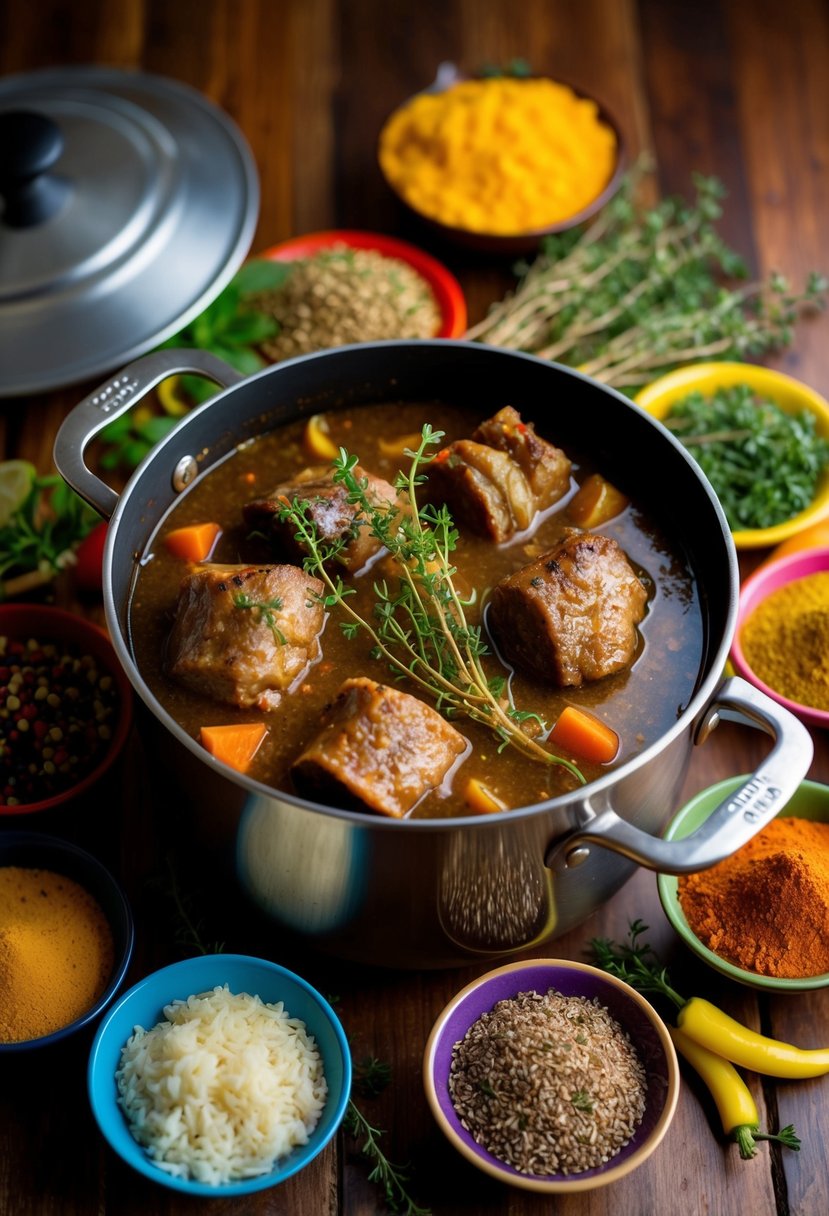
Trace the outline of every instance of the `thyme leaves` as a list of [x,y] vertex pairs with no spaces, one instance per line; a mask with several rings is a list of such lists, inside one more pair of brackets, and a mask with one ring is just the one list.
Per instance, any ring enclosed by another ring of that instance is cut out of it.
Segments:
[[278,627],[276,622],[275,613],[281,611],[283,603],[280,597],[276,596],[267,601],[252,600],[246,593],[239,593],[233,596],[233,606],[240,610],[251,610],[256,611],[272,632],[277,645],[287,645],[287,639]]
[[801,291],[793,290],[784,276],[773,273],[766,281],[739,282],[748,275],[742,260],[718,235],[715,222],[722,216],[724,188],[717,179],[694,174],[695,200],[669,198],[646,210],[635,202],[636,173],[590,226],[545,239],[541,254],[530,264],[519,267],[520,282],[466,337],[563,362],[622,390],[633,391],[680,363],[708,359],[751,359],[791,344],[795,324],[806,313],[823,307],[827,280],[812,272]]
[[326,585],[319,599],[327,609],[338,608],[343,618],[339,625],[348,638],[364,632],[372,643],[372,657],[385,662],[397,678],[408,680],[447,717],[465,716],[488,727],[498,737],[500,748],[511,746],[533,761],[564,766],[581,784],[585,780],[576,765],[545,748],[536,736],[544,737],[548,728],[538,715],[515,707],[502,671],[491,677],[484,665],[493,660],[482,628],[466,616],[473,598],[463,599],[453,580],[458,570],[451,559],[459,537],[447,506],[418,502],[418,490],[427,479],[426,469],[445,434],[425,424],[417,448],[404,451],[411,465],[395,479],[396,502],[378,501],[370,494],[368,482],[357,473],[358,457],[342,449],[332,463],[334,481],[343,486],[360,522],[388,553],[397,577],[374,582],[375,604],[370,619],[353,606],[354,589],[346,586],[340,576],[332,572],[343,547],[341,539],[329,544],[321,539],[308,502],[296,497],[282,506],[279,518],[293,527],[295,538],[307,554],[303,567]]

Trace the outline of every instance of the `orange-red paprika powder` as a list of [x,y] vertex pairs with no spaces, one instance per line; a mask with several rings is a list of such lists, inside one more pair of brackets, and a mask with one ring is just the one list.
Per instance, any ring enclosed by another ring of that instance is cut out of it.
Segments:
[[795,817],[777,817],[731,857],[708,870],[678,879],[678,898],[691,929],[706,946],[727,961],[760,974],[784,978],[802,978],[829,972],[829,824]]

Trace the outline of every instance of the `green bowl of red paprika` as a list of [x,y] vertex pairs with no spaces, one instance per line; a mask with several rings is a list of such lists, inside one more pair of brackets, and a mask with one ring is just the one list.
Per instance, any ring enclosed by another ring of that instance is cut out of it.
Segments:
[[[778,992],[800,992],[829,986],[829,937],[825,930],[829,897],[829,786],[806,779],[778,816],[741,850],[709,870],[682,879],[662,873],[657,877],[659,896],[668,919],[689,949],[720,974],[748,986]],[[693,833],[710,815],[713,809],[748,780],[735,776],[704,789],[681,808],[664,833],[666,840],[679,840]],[[817,965],[827,968],[816,974],[791,974],[812,969]]]
[[48,605],[17,603],[0,605],[0,819],[52,810],[87,793],[113,765],[128,738],[132,722],[132,689],[105,631],[87,619]]

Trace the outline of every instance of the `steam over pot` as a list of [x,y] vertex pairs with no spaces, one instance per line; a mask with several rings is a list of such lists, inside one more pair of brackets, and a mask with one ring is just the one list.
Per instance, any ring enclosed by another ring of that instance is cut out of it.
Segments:
[[[218,858],[232,858],[241,887],[277,924],[319,947],[360,961],[418,967],[453,965],[475,957],[508,955],[555,937],[576,925],[616,891],[639,864],[674,874],[702,869],[729,855],[777,813],[805,775],[812,756],[811,738],[799,721],[740,679],[721,678],[737,618],[738,573],[732,537],[716,498],[694,462],[662,426],[621,395],[572,370],[524,355],[464,341],[362,343],[285,362],[240,382],[236,372],[203,351],[163,351],[141,358],[79,404],[65,422],[56,441],[55,460],[64,478],[111,521],[104,561],[105,607],[113,642],[154,728],[153,750],[194,808],[193,829]],[[677,722],[643,753],[578,791],[522,810],[482,817],[401,821],[320,806],[273,790],[222,766],[180,728],[153,697],[131,655],[127,616],[136,560],[170,506],[187,484],[244,441],[283,422],[343,405],[439,399],[473,402],[483,418],[509,402],[565,449],[589,451],[610,478],[621,464],[635,473],[639,500],[659,520],[668,503],[683,502],[682,518],[669,521],[697,579],[704,618],[704,657],[697,690]],[[88,470],[82,456],[93,435],[171,374],[192,371],[209,375],[226,390],[192,413],[142,463],[120,498]],[[674,811],[692,748],[724,717],[748,722],[772,736],[773,748],[750,779],[690,838],[669,844],[656,836]]]

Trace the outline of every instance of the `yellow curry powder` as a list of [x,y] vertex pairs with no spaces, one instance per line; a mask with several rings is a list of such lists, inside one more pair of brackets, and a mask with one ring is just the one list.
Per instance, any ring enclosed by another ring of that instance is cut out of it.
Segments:
[[741,631],[740,640],[746,661],[759,679],[786,698],[816,709],[829,710],[829,572],[818,572],[782,586],[767,596],[748,617]]
[[731,857],[705,871],[678,878],[678,899],[691,929],[709,949],[731,963],[763,975],[787,978],[802,978],[829,972],[829,824],[791,816],[777,817]]
[[617,156],[616,134],[599,116],[595,101],[578,97],[568,86],[546,79],[495,78],[463,81],[439,93],[422,93],[393,113],[380,134],[379,160],[386,177],[411,207],[436,221],[469,231],[499,235],[513,235],[546,227],[577,214],[600,194],[612,176]]
[[113,936],[104,913],[90,893],[68,877],[40,869],[0,866],[0,1042],[16,1042],[45,1036],[65,1026],[84,1014],[104,991],[113,970]]

